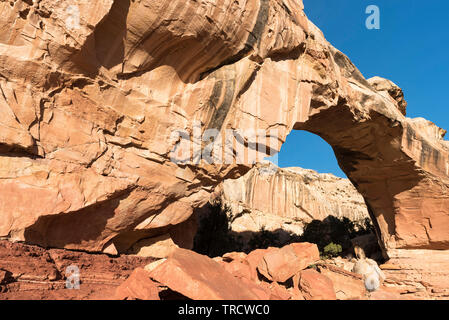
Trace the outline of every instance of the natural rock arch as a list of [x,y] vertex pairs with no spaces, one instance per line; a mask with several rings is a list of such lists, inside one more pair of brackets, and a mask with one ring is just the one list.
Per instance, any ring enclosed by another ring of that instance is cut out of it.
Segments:
[[[224,179],[237,177],[249,170],[250,164],[197,164],[179,165],[170,161],[170,153],[177,141],[171,139],[172,132],[179,129],[193,132],[192,121],[199,121],[203,128],[231,129],[250,128],[266,130],[277,128],[280,143],[293,128],[317,133],[333,147],[341,167],[366,200],[377,223],[380,239],[387,253],[396,248],[420,248],[449,249],[448,143],[442,139],[442,130],[422,119],[409,119],[404,116],[405,106],[397,87],[381,79],[365,80],[348,58],[329,44],[319,30],[306,18],[301,1],[279,0],[222,1],[219,7],[210,2],[105,0],[80,6],[80,28],[68,29],[63,26],[68,14],[60,1],[49,1],[32,4],[20,1],[21,6],[0,5],[4,13],[0,25],[5,32],[0,39],[0,166],[0,237],[45,245],[92,251],[123,251],[140,239],[168,233],[188,222],[193,210],[206,202],[214,187]],[[111,33],[115,35],[117,53],[110,48]],[[118,14],[120,24],[115,26],[112,18]],[[255,141],[239,141],[245,148]],[[18,27],[23,32],[12,32],[12,23]],[[104,56],[109,47],[112,57]]]

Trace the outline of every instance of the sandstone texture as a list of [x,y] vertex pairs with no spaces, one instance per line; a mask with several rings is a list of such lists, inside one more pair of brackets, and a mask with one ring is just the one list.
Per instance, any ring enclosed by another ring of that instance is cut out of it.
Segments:
[[160,300],[158,287],[156,283],[150,280],[149,276],[149,272],[141,268],[136,268],[128,278],[116,290],[114,298],[117,300]]
[[274,231],[283,230],[298,235],[302,234],[305,225],[313,220],[324,220],[328,215],[340,218],[345,217],[356,223],[361,223],[370,216],[363,198],[348,179],[339,178],[331,174],[320,174],[312,170],[299,168],[286,168],[282,169],[270,164],[258,164],[243,176],[237,179],[227,179],[215,189],[215,195],[225,207],[229,208],[228,215],[231,222],[231,230],[235,232],[258,232],[262,230]]
[[[154,259],[131,256],[114,257],[103,254],[92,254],[61,249],[44,250],[43,248],[17,243],[11,243],[2,239],[0,243],[0,300],[18,299],[23,300],[66,300],[70,299],[81,300],[107,300],[116,299],[115,294],[118,287],[132,274],[136,273],[134,269],[143,267],[151,263]],[[67,289],[66,284],[67,279],[71,274],[68,268],[74,266],[78,268],[80,284],[79,289]]]
[[268,279],[281,283],[286,281],[291,278],[300,271],[312,264],[318,262],[320,258],[317,246],[315,244],[305,243],[298,243],[296,244],[290,244],[279,249],[275,248],[269,252],[265,253],[263,257],[260,261],[257,267],[257,271]]
[[[397,274],[388,274],[386,282],[377,291],[370,293],[365,292],[362,277],[341,268],[339,264],[354,265],[351,261],[342,258],[326,260],[318,260],[316,244],[294,243],[281,248],[257,249],[247,254],[236,252],[212,259],[189,250],[177,248],[167,258],[159,259],[130,256],[115,257],[104,254],[92,254],[62,249],[45,250],[36,246],[10,242],[3,240],[0,244],[0,300],[50,300],[59,299],[128,300],[248,299],[253,300],[303,300],[320,299],[357,300],[410,299],[448,299],[444,290],[430,287],[427,283],[421,284],[400,280]],[[74,265],[79,269],[79,289],[67,289],[67,280],[73,275],[66,270]],[[262,273],[259,266],[267,260],[270,280]],[[294,249],[296,265],[288,264],[291,254],[288,249]],[[275,261],[287,263],[288,276],[284,269],[272,268],[281,265]]]
[[301,272],[299,276],[299,285],[302,292],[304,292],[304,296],[306,300],[336,300],[336,296],[332,282],[327,276],[323,275],[318,272],[314,270],[309,269]]
[[[68,0],[10,1],[1,0],[0,5],[0,208],[0,238],[48,247],[82,250],[91,252],[126,253],[140,240],[168,234],[177,246],[190,247],[181,230],[188,230],[193,209],[206,204],[214,187],[227,178],[237,178],[250,170],[254,161],[222,162],[220,155],[232,156],[238,148],[248,151],[260,146],[265,155],[278,151],[290,130],[306,130],[320,136],[332,146],[340,166],[365,200],[385,256],[406,257],[411,250],[438,250],[443,269],[447,271],[446,257],[449,241],[449,142],[443,139],[445,131],[424,119],[410,119],[405,116],[405,102],[400,89],[389,81],[377,78],[366,80],[346,56],[331,45],[316,26],[306,18],[301,0],[193,1]],[[226,130],[235,131],[227,148],[220,147]],[[212,130],[191,145],[187,136],[196,136],[200,123],[200,134]],[[263,136],[245,135],[238,130],[260,130]],[[186,143],[193,155],[181,153]]]

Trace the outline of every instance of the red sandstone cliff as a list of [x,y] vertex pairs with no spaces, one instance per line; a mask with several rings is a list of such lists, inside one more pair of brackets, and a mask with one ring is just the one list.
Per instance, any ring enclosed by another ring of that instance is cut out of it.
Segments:
[[[173,132],[180,130],[193,135],[195,122],[203,129],[216,129],[223,134],[225,130],[257,129],[274,138],[267,146],[276,151],[291,130],[306,130],[319,135],[333,147],[340,166],[365,200],[386,256],[405,257],[413,250],[437,250],[442,257],[449,255],[449,143],[443,139],[444,131],[426,120],[406,118],[402,91],[389,81],[376,78],[367,81],[347,57],[327,42],[322,33],[304,15],[302,1],[283,0],[213,1],[145,1],[111,0],[73,2],[52,0],[30,1],[0,1],[0,186],[0,238],[60,248],[110,252],[125,252],[141,239],[164,235],[172,237],[185,226],[194,209],[206,203],[214,187],[227,178],[237,178],[252,168],[250,163],[222,164],[217,161],[182,164],[171,161],[170,154],[183,138],[173,139]],[[255,137],[237,135],[224,153],[232,155],[237,148],[248,150],[258,144]]]

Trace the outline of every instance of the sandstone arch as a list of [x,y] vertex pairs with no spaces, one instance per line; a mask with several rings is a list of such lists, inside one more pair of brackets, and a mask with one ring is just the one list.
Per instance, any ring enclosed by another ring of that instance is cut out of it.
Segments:
[[[251,128],[266,130],[276,128],[281,143],[292,129],[308,130],[319,135],[333,147],[341,167],[365,198],[377,223],[380,239],[387,254],[395,249],[449,249],[448,143],[443,138],[443,131],[424,119],[405,118],[405,104],[400,89],[389,82],[378,78],[366,80],[346,56],[330,45],[319,30],[306,18],[301,1],[281,0],[216,1],[145,1],[109,0],[80,4],[80,29],[69,30],[63,25],[67,14],[61,2],[50,0],[32,4],[19,0],[11,4],[1,1],[0,8],[5,14],[0,21],[1,30],[10,30],[13,23],[21,33],[8,31],[0,38],[0,165],[0,237],[44,245],[92,251],[110,250],[111,245],[123,251],[139,239],[166,233],[188,221],[193,209],[205,203],[216,185],[225,178],[237,177],[249,170],[250,165],[224,165],[220,164],[178,165],[170,161],[169,153],[175,143],[169,138],[176,129],[192,130],[192,120],[200,121],[204,128],[232,129]],[[113,25],[111,17],[124,6],[119,24]],[[109,38],[118,38],[118,54],[110,46]]]

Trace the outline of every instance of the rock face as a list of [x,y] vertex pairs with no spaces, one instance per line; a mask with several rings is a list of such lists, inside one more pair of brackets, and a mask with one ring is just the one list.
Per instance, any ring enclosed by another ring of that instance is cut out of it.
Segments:
[[318,272],[314,270],[309,269],[301,272],[299,278],[299,285],[304,294],[305,300],[336,300],[336,296],[332,282],[327,276],[323,275]]
[[[260,155],[277,151],[290,130],[307,130],[320,136],[331,145],[342,169],[365,199],[385,254],[398,249],[449,249],[449,142],[443,140],[444,131],[424,119],[409,119],[404,115],[405,105],[399,88],[378,79],[367,81],[347,57],[327,42],[321,32],[305,17],[302,1],[283,0],[213,1],[142,0],[58,1],[54,0],[30,1],[0,1],[0,92],[0,237],[48,246],[93,251],[126,252],[139,240],[172,233],[190,218],[193,209],[204,204],[213,188],[226,178],[236,178],[251,169],[254,158],[243,154],[258,147]],[[246,129],[260,130],[258,135],[242,133]],[[230,139],[224,149],[219,145],[224,136]],[[243,161],[226,161],[236,153]],[[196,137],[191,146],[188,137]]]
[[258,164],[243,176],[237,179],[229,179],[224,181],[215,191],[222,204],[230,209],[228,213],[231,223],[231,230],[237,232],[243,232],[248,231],[257,232],[263,229],[271,231],[284,230],[298,235],[302,235],[304,225],[314,220],[323,220],[330,215],[340,218],[346,217],[355,222],[362,222],[370,216],[363,198],[357,191],[348,179],[339,178],[331,174],[319,174],[312,170],[297,168],[277,168],[272,165],[264,165]]
[[300,271],[306,268],[310,265],[320,260],[318,249],[315,244],[305,243],[299,243],[295,244],[290,244],[279,249],[275,248],[269,252],[265,253],[263,257],[257,265],[257,271],[268,279],[277,282],[282,283],[291,278]]
[[[122,287],[121,293],[126,294],[126,298],[138,298],[147,293],[151,284],[143,285],[137,288],[136,277],[141,276],[141,272],[132,270],[141,268],[151,263],[154,259],[131,256],[113,257],[103,254],[90,254],[83,252],[77,252],[61,249],[52,249],[46,250],[39,247],[0,240],[0,300],[18,299],[23,300],[40,300],[44,299],[57,300],[74,299],[78,300],[93,299],[120,299],[123,295],[115,296],[116,289],[133,273],[133,277]],[[78,267],[78,273],[80,284],[79,289],[67,289],[67,277],[74,274],[69,272],[69,267]],[[125,285],[130,285],[131,290],[125,290]]]

